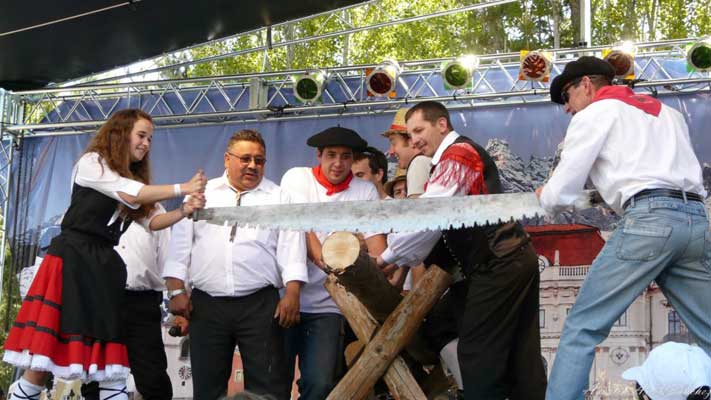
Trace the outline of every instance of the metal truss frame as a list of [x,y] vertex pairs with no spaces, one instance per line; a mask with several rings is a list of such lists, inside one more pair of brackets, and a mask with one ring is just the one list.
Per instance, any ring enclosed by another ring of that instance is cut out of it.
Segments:
[[[454,108],[461,108],[534,103],[547,100],[548,88],[546,83],[518,80],[519,53],[482,55],[471,86],[464,90],[448,90],[443,87],[440,74],[441,63],[451,59],[414,60],[400,63],[403,69],[399,77],[395,97],[381,98],[368,96],[365,82],[367,70],[377,65],[345,66],[323,70],[329,78],[321,99],[318,103],[301,103],[293,96],[293,77],[310,71],[296,70],[211,77],[44,89],[12,93],[10,97],[23,108],[25,117],[20,123],[6,125],[5,130],[13,133],[24,132],[28,136],[74,133],[92,129],[103,122],[115,110],[127,107],[140,107],[150,113],[158,125],[175,125],[292,119],[343,116],[392,111],[401,105],[427,100],[439,100]],[[711,90],[711,76],[707,73],[679,70],[679,65],[685,55],[685,47],[697,39],[686,39],[639,43],[635,60],[636,86],[657,94]],[[560,73],[567,62],[585,54],[598,54],[610,45],[585,48],[550,49],[553,59],[553,75]]]

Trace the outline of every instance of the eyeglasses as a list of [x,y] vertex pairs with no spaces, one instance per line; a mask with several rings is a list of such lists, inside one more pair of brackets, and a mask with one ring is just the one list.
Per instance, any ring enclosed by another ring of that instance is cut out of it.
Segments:
[[255,165],[259,166],[263,166],[266,162],[266,158],[259,156],[243,155],[241,156],[228,152],[225,153],[229,155],[239,159],[241,163],[246,165],[250,164],[250,162],[254,161]]
[[562,98],[564,104],[566,104],[570,101],[570,97],[568,93],[568,90],[572,87],[577,87],[580,83],[584,77],[579,77],[574,80],[565,86],[562,90],[561,95],[561,100]]

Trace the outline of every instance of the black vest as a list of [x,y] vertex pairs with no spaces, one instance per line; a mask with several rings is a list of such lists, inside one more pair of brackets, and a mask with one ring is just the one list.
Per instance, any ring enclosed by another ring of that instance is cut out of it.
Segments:
[[[528,235],[517,221],[494,225],[444,230],[441,238],[425,260],[426,265],[436,264],[451,273],[459,269],[467,276],[471,275],[475,270],[485,269],[488,262],[493,259],[507,256],[528,243],[530,239]],[[498,169],[492,158],[485,149],[467,137],[461,136],[452,144],[465,143],[476,149],[484,165],[484,181],[489,195],[502,192]]]
[[130,220],[125,220],[120,217],[109,226],[107,224],[117,208],[119,202],[93,189],[74,184],[70,206],[64,216],[61,224],[62,232],[66,234],[78,234],[93,242],[102,242],[112,247],[118,245],[120,237],[130,224]]

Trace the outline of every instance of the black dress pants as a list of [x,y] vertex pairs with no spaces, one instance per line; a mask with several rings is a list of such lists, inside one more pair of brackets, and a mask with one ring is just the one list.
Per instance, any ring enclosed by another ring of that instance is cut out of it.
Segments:
[[122,306],[123,340],[127,348],[129,363],[137,389],[145,400],[167,400],[172,399],[172,387],[170,379],[167,373],[167,362],[161,328],[161,314],[160,305],[163,299],[162,293],[157,291],[134,291],[126,290]]
[[190,323],[191,349],[191,364],[193,376],[193,391],[195,400],[215,400],[225,395],[231,372],[235,346],[239,346],[244,368],[244,378],[245,390],[262,395],[270,395],[279,400],[290,398],[291,382],[288,376],[283,334],[283,330],[273,316],[280,298],[277,289],[273,287],[267,287],[247,296],[239,297],[214,297],[198,289],[194,289],[191,296],[193,307]]
[[528,245],[507,256],[490,261],[486,267],[475,271],[468,279],[469,288],[466,292],[466,299],[459,334],[458,356],[463,379],[465,399],[473,400],[544,400],[547,382],[542,360],[540,345],[539,308],[539,277],[537,256],[532,246]]

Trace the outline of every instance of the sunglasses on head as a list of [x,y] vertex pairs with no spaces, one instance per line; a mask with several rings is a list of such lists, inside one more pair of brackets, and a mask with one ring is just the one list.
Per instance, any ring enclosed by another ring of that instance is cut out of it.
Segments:
[[570,98],[569,93],[568,95],[568,90],[572,87],[578,86],[584,77],[579,77],[567,84],[562,90],[561,95],[561,100],[562,98],[564,104],[566,104],[569,102]]

